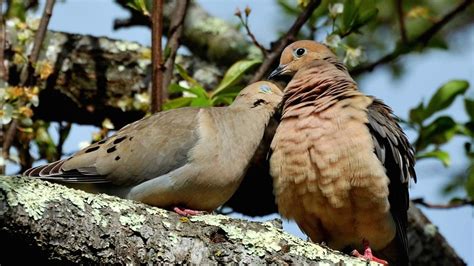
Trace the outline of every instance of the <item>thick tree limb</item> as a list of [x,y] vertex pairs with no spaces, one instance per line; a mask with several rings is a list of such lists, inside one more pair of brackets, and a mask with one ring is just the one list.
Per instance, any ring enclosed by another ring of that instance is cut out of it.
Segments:
[[[198,4],[192,0],[189,5],[183,27],[182,43],[188,47],[195,56],[199,56],[203,59],[223,65],[229,65],[240,59],[246,58],[251,54],[259,53],[258,48],[254,46],[246,39],[245,35],[240,32],[231,24],[221,19],[211,16]],[[130,11],[130,17],[126,19],[116,19],[114,25],[114,29],[125,27],[141,25],[150,27],[150,23],[143,14],[127,6],[127,0],[115,0],[118,4]],[[164,28],[165,32],[168,30],[175,6],[178,1],[166,1],[164,8]]]
[[[63,263],[67,262],[93,264],[179,263],[205,264],[216,263],[243,263],[262,264],[266,263],[293,264],[324,262],[333,264],[342,262],[352,265],[367,265],[364,261],[300,239],[283,232],[279,221],[261,223],[235,219],[220,215],[206,215],[188,218],[179,217],[177,214],[131,201],[103,195],[95,195],[42,181],[17,177],[1,177],[0,182],[0,234],[2,241],[10,243],[2,250],[1,263],[15,262],[20,264],[22,259],[30,259],[35,256],[35,262],[50,260]],[[15,255],[21,250],[22,257]]]
[[463,265],[467,264],[458,256],[453,248],[449,245],[444,237],[440,233],[437,227],[422,213],[420,209],[415,206],[411,202],[408,214],[408,246],[411,265],[450,265],[454,266]]
[[[74,123],[100,126],[104,118],[110,118],[116,128],[120,127],[142,117],[144,112],[133,107],[134,95],[140,92],[146,91],[151,80],[151,51],[149,47],[142,46],[136,43],[86,35],[70,34],[52,31],[47,31],[44,47],[49,47],[41,51],[38,61],[51,66],[53,70],[52,74],[45,80],[38,80],[36,84],[41,88],[39,107],[35,109],[35,118],[50,121],[66,121]],[[214,88],[223,75],[223,69],[194,57],[189,57],[177,55],[176,62],[180,64],[197,80],[207,88]],[[14,40],[18,32],[14,29],[9,29],[8,40]],[[13,77],[18,73],[19,66],[12,64],[10,71]],[[7,51],[7,59],[11,60],[12,51]],[[124,107],[123,103],[127,103]]]
[[[104,195],[94,195],[44,181],[19,177],[0,177],[0,237],[6,245],[2,251],[0,263],[14,262],[20,264],[22,259],[37,258],[37,262],[48,260],[79,263],[135,263],[219,263],[243,262],[260,264],[264,263],[291,264],[312,263],[320,261],[336,263],[341,262],[352,265],[358,264],[365,265],[365,262],[299,239],[286,233],[281,230],[281,222],[275,221],[261,223],[235,219],[219,215],[207,215],[189,218],[180,217],[174,213],[135,202]],[[437,229],[413,204],[409,211],[409,226],[408,231],[410,256],[412,265],[465,265],[441,235]],[[19,250],[23,251],[21,257],[16,256]]]

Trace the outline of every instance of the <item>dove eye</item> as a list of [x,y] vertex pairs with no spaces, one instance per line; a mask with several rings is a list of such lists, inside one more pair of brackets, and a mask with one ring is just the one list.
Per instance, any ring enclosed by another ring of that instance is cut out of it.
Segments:
[[302,56],[306,53],[306,49],[302,48],[298,48],[294,53],[297,58],[298,56],[298,58]]

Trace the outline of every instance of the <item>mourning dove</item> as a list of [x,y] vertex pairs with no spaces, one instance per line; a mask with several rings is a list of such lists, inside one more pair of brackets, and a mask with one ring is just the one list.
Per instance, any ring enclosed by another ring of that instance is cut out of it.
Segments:
[[110,137],[87,147],[66,159],[30,169],[25,172],[26,176],[68,183],[90,183],[94,186],[80,187],[86,191],[101,192],[139,201],[155,206],[174,209],[177,213],[184,215],[200,213],[194,210],[211,211],[226,202],[237,189],[254,154],[263,137],[266,126],[280,103],[282,96],[280,89],[271,82],[261,81],[250,85],[243,89],[232,104],[228,107],[196,108],[189,107],[161,112],[127,125]]
[[353,254],[383,263],[387,262],[372,255],[371,246],[376,255],[396,265],[408,265],[406,226],[407,228],[408,186],[410,177],[416,178],[414,170],[414,152],[401,128],[397,123],[390,108],[379,100],[361,93],[345,67],[327,47],[313,41],[298,41],[285,48],[281,56],[280,65],[271,73],[270,78],[288,76],[292,78],[284,90],[282,118],[271,145],[270,169],[274,180],[274,191],[279,211],[283,216],[295,220],[299,227],[315,242],[325,242],[329,247],[340,250],[364,248],[364,256],[354,250]]

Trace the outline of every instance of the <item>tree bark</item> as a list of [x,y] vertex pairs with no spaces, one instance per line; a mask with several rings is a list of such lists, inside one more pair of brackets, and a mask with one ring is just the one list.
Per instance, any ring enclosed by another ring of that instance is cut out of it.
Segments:
[[[363,261],[303,240],[282,231],[280,220],[264,222],[251,222],[220,215],[205,215],[186,218],[171,212],[132,201],[104,195],[94,195],[41,180],[18,177],[1,177],[0,182],[0,239],[5,243],[0,260],[2,264],[11,262],[20,263],[33,258],[38,262],[104,263],[108,264],[163,263],[247,263],[306,264],[320,262],[335,264],[340,263],[351,265],[367,265]],[[463,261],[456,255],[436,229],[417,208],[411,205],[409,235],[410,256],[414,265],[464,265]],[[22,256],[15,255],[20,251]]]
[[[241,59],[249,57],[261,57],[262,55],[259,49],[248,40],[247,36],[236,29],[236,26],[222,19],[212,16],[199,5],[195,1],[191,1],[188,8],[183,27],[183,33],[182,40],[183,44],[189,48],[193,54],[205,60],[217,63],[220,65],[229,65]],[[144,26],[151,26],[149,19],[141,13],[129,7],[126,0],[116,0],[116,2],[130,12],[130,17],[123,19],[116,19],[114,25],[115,29],[124,27],[141,25]],[[176,1],[166,1],[164,7],[163,13],[164,17],[164,32],[168,31],[173,11],[176,5]],[[146,2],[151,3],[151,1]]]
[[[100,126],[104,118],[110,118],[117,129],[144,116],[144,111],[133,107],[134,94],[146,91],[151,80],[151,49],[137,43],[110,39],[108,38],[48,31],[44,45],[45,49],[41,51],[38,62],[52,67],[52,72],[47,79],[38,79],[37,85],[41,90],[39,107],[35,109],[35,118],[50,121],[66,121],[74,123]],[[178,55],[175,62],[180,64],[188,71],[190,75],[208,89],[212,89],[222,77],[224,69],[195,57]],[[15,85],[21,65],[14,65],[12,48],[17,47],[16,38],[19,32],[14,28],[8,28],[8,39],[11,44],[7,54],[7,59],[11,62],[10,69],[10,83]],[[175,72],[174,82],[178,74]],[[126,102],[126,106],[120,105]]]
[[[221,215],[205,215],[186,218],[171,212],[132,201],[104,195],[91,194],[43,181],[18,177],[1,177],[0,182],[0,236],[4,245],[0,259],[1,264],[12,262],[20,263],[35,257],[35,263],[51,261],[92,264],[183,263],[201,264],[230,263],[251,263],[304,264],[322,262],[333,264],[343,262],[352,265],[367,265],[364,261],[300,239],[282,231],[280,221],[258,222],[250,222]],[[23,256],[18,256],[20,250]]]

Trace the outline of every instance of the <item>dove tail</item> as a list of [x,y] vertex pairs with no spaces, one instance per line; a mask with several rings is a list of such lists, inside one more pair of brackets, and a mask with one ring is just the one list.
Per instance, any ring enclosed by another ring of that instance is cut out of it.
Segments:
[[24,172],[23,176],[34,177],[44,177],[56,175],[61,174],[63,173],[61,169],[62,166],[66,160],[64,159],[52,163],[35,167],[31,168]]

